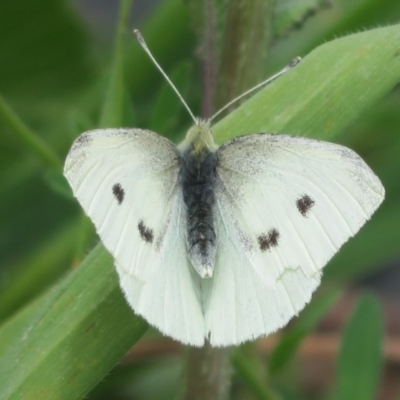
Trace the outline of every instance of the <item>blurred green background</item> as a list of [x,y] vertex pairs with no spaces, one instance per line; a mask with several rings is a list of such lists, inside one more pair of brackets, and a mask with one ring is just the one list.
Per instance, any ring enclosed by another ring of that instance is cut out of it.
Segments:
[[[199,54],[204,56],[204,18],[199,16],[203,1],[162,0],[153,4],[136,1],[128,14],[129,4],[121,11],[119,2],[41,0],[3,0],[0,4],[0,318],[0,398],[24,398],[34,376],[32,360],[40,359],[40,352],[25,360],[20,341],[41,305],[53,292],[56,300],[62,296],[57,288],[66,287],[70,273],[98,242],[91,226],[72,197],[59,170],[74,138],[86,130],[103,126],[134,126],[152,129],[178,142],[191,122],[185,111],[141,50],[130,31],[134,27],[140,27],[154,55],[174,80],[196,114],[202,113],[203,79]],[[356,150],[383,181],[387,195],[383,205],[357,237],[349,242],[327,267],[321,291],[303,316],[290,325],[278,343],[266,342],[265,346],[247,345],[232,352],[232,385],[229,397],[237,399],[400,399],[400,383],[391,377],[400,375],[400,275],[399,270],[400,218],[400,89],[394,85],[370,107],[360,107],[357,118],[336,134],[335,140]],[[317,46],[341,36],[398,23],[400,19],[400,3],[396,0],[277,0],[273,2],[258,0],[246,5],[253,12],[243,24],[245,29],[229,24],[237,13],[244,12],[240,1],[215,1],[215,23],[219,80],[216,90],[216,105],[223,103],[235,94],[277,71],[297,55],[304,57]],[[148,334],[148,342],[139,341],[130,357],[109,372],[112,367],[147,328],[139,319],[132,326],[132,344],[128,339],[109,357],[107,366],[93,373],[93,377],[71,393],[54,385],[46,398],[82,398],[88,393],[90,399],[158,399],[173,398],[184,391],[185,352],[155,332]],[[243,39],[256,41],[255,36],[261,40],[248,55],[235,53]],[[322,363],[317,350],[306,350],[305,343],[315,349],[322,342],[332,350],[321,350],[323,374],[314,373]],[[82,370],[92,365],[76,356],[72,362]],[[113,341],[98,334],[98,347]],[[47,387],[49,377],[42,373],[41,387]],[[400,55],[400,43],[398,35],[393,37]],[[233,27],[243,36],[234,40]],[[237,72],[229,68],[238,58]],[[43,358],[44,371],[52,366]],[[48,357],[60,357],[49,348]],[[122,35],[116,35],[118,21]],[[235,81],[235,85],[226,85],[228,79]],[[16,361],[26,365],[22,371]]]

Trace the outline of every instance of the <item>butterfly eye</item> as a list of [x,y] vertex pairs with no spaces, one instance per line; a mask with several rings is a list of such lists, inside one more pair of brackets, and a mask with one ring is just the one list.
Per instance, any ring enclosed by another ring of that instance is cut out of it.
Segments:
[[274,228],[272,228],[268,233],[267,235],[263,234],[258,237],[258,241],[259,245],[261,251],[265,251],[271,249],[269,248],[278,246],[278,240],[280,235],[278,231]]
[[315,203],[315,202],[311,197],[307,195],[303,195],[301,198],[296,201],[296,204],[299,211],[304,217],[307,217],[307,215],[309,211],[313,206]]
[[154,238],[153,230],[145,226],[143,221],[141,220],[138,225],[138,229],[142,239],[146,242],[148,243],[152,243]]
[[117,183],[113,185],[112,190],[114,196],[118,202],[118,204],[121,204],[123,202],[124,198],[125,192],[121,185],[118,183]]

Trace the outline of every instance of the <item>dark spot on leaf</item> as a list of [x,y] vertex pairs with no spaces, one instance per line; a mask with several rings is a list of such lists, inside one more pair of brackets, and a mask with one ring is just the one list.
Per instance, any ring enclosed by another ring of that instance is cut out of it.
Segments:
[[138,227],[141,237],[144,241],[148,243],[152,243],[154,238],[153,231],[154,230],[150,229],[144,225],[143,221],[140,221],[138,225]]
[[117,200],[119,205],[120,204],[123,202],[125,193],[124,190],[119,183],[115,184],[114,184],[112,188],[113,194]]
[[262,252],[270,249],[272,247],[276,247],[278,244],[278,240],[280,235],[278,231],[274,228],[272,228],[268,233],[267,235],[263,234],[258,237],[259,246]]
[[312,198],[307,195],[303,195],[301,198],[296,201],[296,204],[298,209],[301,214],[305,217],[307,216],[308,212],[313,206],[315,203],[315,202]]

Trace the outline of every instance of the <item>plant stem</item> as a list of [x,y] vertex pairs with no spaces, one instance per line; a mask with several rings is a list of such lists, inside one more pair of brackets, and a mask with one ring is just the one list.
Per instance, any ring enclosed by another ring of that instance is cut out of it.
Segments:
[[[225,104],[239,93],[243,87],[246,89],[257,81],[264,57],[269,39],[270,21],[272,14],[274,0],[256,0],[252,2],[245,0],[231,0],[227,5],[227,11],[221,14],[225,20],[219,68],[217,77],[216,25],[221,26],[216,22],[216,10],[218,6],[216,0],[207,0],[203,3],[199,2],[195,3],[196,12],[202,11],[199,7],[203,6],[202,29],[197,29],[202,36],[201,52],[203,67],[203,117],[210,117],[214,111],[213,107],[216,84],[218,81],[217,99],[218,107]],[[189,348],[187,358],[187,375],[185,399],[189,400],[222,400],[227,398],[229,393],[231,372],[228,348],[213,348],[207,343],[203,348]],[[199,19],[199,14],[193,17]]]
[[109,84],[104,100],[102,113],[100,121],[100,127],[104,128],[109,127],[117,127],[123,125],[124,92],[124,47],[130,12],[133,0],[121,0],[120,5],[120,16],[119,14],[115,46],[115,52],[110,73]]
[[247,0],[230,0],[227,4],[224,25],[225,25],[222,37],[222,44],[220,54],[216,98],[216,106],[218,110],[231,100],[239,95],[260,81],[263,74],[263,67],[267,54],[272,28],[272,19],[275,0],[254,0],[250,2]]
[[206,0],[204,5],[205,9],[205,18],[203,26],[203,34],[204,38],[203,43],[203,85],[203,92],[202,115],[205,118],[210,118],[215,111],[213,106],[215,89],[216,71],[215,24],[215,12],[213,0]]
[[201,348],[197,348],[189,347],[187,351],[186,374],[186,392],[183,397],[184,400],[223,400],[228,398],[230,383],[231,370],[230,363],[230,348],[214,348],[207,343]]

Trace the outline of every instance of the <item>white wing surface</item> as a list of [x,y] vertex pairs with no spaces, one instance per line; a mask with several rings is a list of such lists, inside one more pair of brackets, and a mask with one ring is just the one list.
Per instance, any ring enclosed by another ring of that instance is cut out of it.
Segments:
[[186,244],[186,219],[179,181],[179,162],[177,149],[170,141],[150,131],[135,129],[99,129],[82,134],[74,143],[66,160],[64,173],[86,214],[91,218],[104,245],[114,257],[122,288],[131,307],[164,333],[186,343],[201,345],[204,340],[204,321],[199,298],[198,278],[192,276],[192,269],[188,263]]
[[284,325],[303,308],[320,282],[321,269],[346,241],[355,234],[372,215],[384,198],[384,189],[377,177],[357,154],[342,146],[299,137],[279,135],[258,134],[239,137],[226,143],[218,151],[215,223],[218,241],[217,260],[213,278],[204,285],[204,303],[206,331],[210,333],[211,345],[224,345],[237,344],[250,339],[273,332]]

